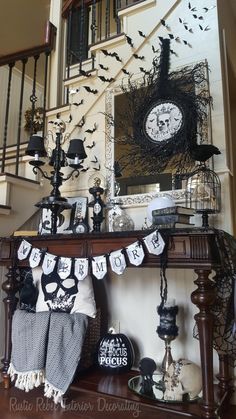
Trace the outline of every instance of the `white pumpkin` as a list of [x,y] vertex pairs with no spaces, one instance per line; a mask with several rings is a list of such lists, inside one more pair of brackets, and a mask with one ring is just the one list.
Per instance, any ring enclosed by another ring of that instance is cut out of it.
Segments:
[[202,388],[202,375],[201,368],[196,364],[191,361],[184,359],[179,359],[178,361],[174,361],[168,368],[164,376],[165,391],[164,392],[164,400],[177,401],[183,401],[183,396],[187,395],[189,400],[196,398],[199,394]]

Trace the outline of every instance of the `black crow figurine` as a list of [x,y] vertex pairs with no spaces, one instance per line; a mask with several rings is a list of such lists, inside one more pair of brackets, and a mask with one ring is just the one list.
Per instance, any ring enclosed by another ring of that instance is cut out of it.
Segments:
[[24,281],[24,284],[20,292],[20,308],[29,311],[35,311],[35,306],[37,301],[38,295],[38,290],[34,284],[31,272],[30,271],[26,273]]
[[221,154],[220,150],[215,146],[211,144],[200,144],[195,146],[190,150],[190,154],[193,159],[200,162],[204,162],[211,158],[214,154],[215,155]]

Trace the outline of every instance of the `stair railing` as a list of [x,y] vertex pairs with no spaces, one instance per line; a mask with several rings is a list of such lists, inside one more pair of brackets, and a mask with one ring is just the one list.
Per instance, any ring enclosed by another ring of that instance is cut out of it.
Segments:
[[[0,57],[0,70],[7,80],[7,86],[5,86],[5,104],[2,109],[5,116],[0,114],[0,128],[2,128],[2,132],[0,132],[0,138],[1,174],[5,173],[7,164],[10,159],[11,163],[11,169],[16,176],[20,175],[19,170],[19,165],[21,154],[21,146],[25,143],[23,138],[26,133],[26,128],[29,136],[36,132],[39,127],[44,137],[47,99],[48,71],[50,54],[53,49],[56,30],[55,26],[49,21],[46,27],[45,42],[41,45],[37,46]],[[27,117],[25,121],[25,130],[23,126],[23,111]],[[37,104],[40,99],[40,106]],[[38,96],[40,92],[40,98]]]

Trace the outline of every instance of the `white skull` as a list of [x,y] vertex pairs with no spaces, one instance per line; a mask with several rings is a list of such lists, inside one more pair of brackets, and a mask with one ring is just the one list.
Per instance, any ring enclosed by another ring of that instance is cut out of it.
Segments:
[[168,368],[164,376],[165,389],[164,396],[164,400],[183,401],[183,396],[186,394],[189,400],[196,398],[199,394],[202,388],[202,379],[201,368],[196,364],[191,361],[184,359],[179,359],[178,361],[174,361]]
[[158,126],[160,131],[163,132],[167,132],[169,131],[170,121],[170,114],[168,113],[162,113],[164,114],[160,114],[158,118]]
[[64,133],[66,129],[66,125],[64,121],[60,119],[59,120],[58,118],[54,120],[53,125],[53,129],[54,129],[56,133]]

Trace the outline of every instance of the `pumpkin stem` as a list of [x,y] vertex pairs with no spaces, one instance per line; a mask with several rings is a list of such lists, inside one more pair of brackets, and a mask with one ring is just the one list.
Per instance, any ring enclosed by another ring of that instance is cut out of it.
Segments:
[[108,333],[113,334],[117,333],[116,332],[114,327],[110,327],[108,330]]

